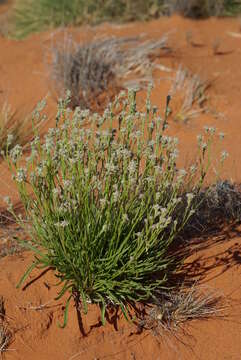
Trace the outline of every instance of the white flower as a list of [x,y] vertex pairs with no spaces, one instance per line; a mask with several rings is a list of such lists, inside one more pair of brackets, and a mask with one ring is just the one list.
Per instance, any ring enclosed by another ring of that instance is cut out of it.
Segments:
[[60,193],[60,189],[58,188],[54,188],[52,191],[54,196],[58,196]]
[[155,212],[160,210],[160,208],[161,208],[159,204],[155,204],[153,207],[153,209]]
[[108,228],[107,224],[104,224],[102,228],[102,232],[106,232],[108,229]]
[[134,174],[136,170],[136,162],[133,160],[131,160],[129,164],[128,168],[130,175]]
[[105,207],[106,203],[107,205],[107,200],[105,198],[101,198],[103,199],[100,199],[100,204],[102,208]]
[[203,136],[199,134],[198,136],[197,134],[197,139],[200,146],[203,140]]
[[79,117],[85,118],[89,117],[90,113],[90,110],[88,109],[84,109],[86,110],[82,110],[79,115],[81,116]]
[[154,178],[151,176],[147,177],[144,179],[144,180],[149,183],[153,182]]
[[118,201],[119,197],[119,193],[120,192],[117,191],[113,192],[113,202],[116,203]]
[[8,134],[7,139],[7,144],[8,146],[11,145],[14,139],[14,136],[12,134]]
[[127,149],[123,149],[122,152],[122,156],[125,158],[130,158],[131,156],[131,151],[130,151]]
[[46,151],[50,152],[49,151],[54,148],[54,141],[53,137],[48,134],[45,136],[45,140],[44,149],[45,147]]
[[201,145],[202,150],[205,151],[207,148],[207,143],[203,142]]
[[176,205],[181,202],[181,198],[179,196],[178,198],[174,198],[172,201],[173,205]]
[[210,127],[209,130],[212,135],[215,134],[216,130],[214,127]]
[[159,200],[161,196],[161,194],[162,193],[158,192],[156,194],[156,200]]
[[63,180],[63,188],[66,189],[70,188],[72,186],[72,182],[69,180]]
[[164,214],[165,216],[166,211],[167,213],[167,208],[163,207],[161,208],[160,209],[160,210],[163,216]]
[[123,218],[122,218],[124,222],[128,222],[129,220],[128,216],[125,212],[125,214],[123,214]]
[[189,206],[191,202],[194,198],[194,194],[192,193],[187,193],[186,195],[188,204]]
[[84,169],[84,173],[88,178],[89,173],[89,169],[87,168]]
[[154,146],[156,142],[153,140],[152,140],[148,142],[148,146],[151,147],[153,147]]
[[62,227],[63,228],[69,225],[69,221],[68,223],[66,220],[65,220],[55,223],[55,226],[58,227]]
[[5,196],[3,199],[6,204],[8,205],[7,209],[8,211],[12,211],[13,209],[13,205],[9,196]]
[[180,169],[178,173],[179,176],[182,177],[186,176],[187,174],[186,170],[184,169]]
[[172,153],[170,154],[170,158],[173,160],[177,159],[179,155],[179,153],[178,149],[174,149]]
[[190,169],[191,173],[195,173],[197,169],[198,168],[194,165],[190,166]]
[[150,154],[149,156],[149,160],[153,162],[155,162],[157,158],[155,154]]
[[221,161],[223,161],[229,156],[228,152],[224,150],[223,152],[222,150],[221,157]]
[[8,204],[12,201],[10,201],[10,197],[9,196],[5,196],[3,199],[6,204]]
[[37,175],[41,177],[42,175],[43,177],[43,167],[44,166],[40,165],[36,167],[36,171]]
[[16,177],[16,181],[19,183],[26,181],[26,169],[22,168],[19,168],[17,171]]
[[14,162],[12,163],[16,163],[17,159],[22,156],[22,147],[20,145],[16,145],[10,152],[10,156],[12,161]]
[[173,140],[174,145],[178,145],[179,141],[180,140],[176,137],[174,137]]
[[116,169],[116,167],[113,163],[109,162],[107,162],[106,165],[106,169],[108,173],[114,173]]
[[36,158],[37,154],[38,154],[36,149],[32,148],[32,150],[30,156],[26,158],[27,163],[28,162],[32,161]]
[[118,98],[124,98],[126,96],[126,92],[123,90],[119,93]]
[[160,165],[157,165],[153,168],[155,168],[155,173],[157,174],[161,174],[162,173],[162,169]]

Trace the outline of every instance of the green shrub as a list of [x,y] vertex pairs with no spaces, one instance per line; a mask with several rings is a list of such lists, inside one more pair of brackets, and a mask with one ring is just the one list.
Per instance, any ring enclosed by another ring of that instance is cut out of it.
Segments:
[[70,99],[60,100],[56,121],[56,128],[50,129],[42,145],[38,137],[31,143],[32,151],[24,166],[21,147],[16,145],[7,158],[25,208],[27,220],[18,219],[21,225],[30,227],[31,242],[24,245],[35,252],[35,260],[23,277],[20,284],[24,281],[34,267],[53,267],[62,285],[59,297],[69,291],[68,305],[72,296],[80,296],[86,312],[88,302],[98,303],[101,309],[103,323],[106,307],[110,305],[120,306],[125,316],[127,302],[153,300],[162,290],[170,287],[169,279],[179,268],[181,264],[170,252],[170,246],[195,210],[192,197],[200,190],[210,162],[205,163],[205,154],[209,153],[213,129],[207,129],[207,143],[204,137],[199,136],[199,149],[197,162],[186,171],[176,167],[177,149],[177,139],[164,135],[167,123],[169,97],[164,119],[159,116],[156,108],[151,106],[149,98],[147,98],[145,113],[138,112],[136,105],[136,93],[132,90],[127,96],[121,93],[114,103],[109,105],[102,116],[78,109],[73,113],[66,107]]
[[241,1],[239,0],[224,0],[223,13],[221,15],[233,16],[241,13]]

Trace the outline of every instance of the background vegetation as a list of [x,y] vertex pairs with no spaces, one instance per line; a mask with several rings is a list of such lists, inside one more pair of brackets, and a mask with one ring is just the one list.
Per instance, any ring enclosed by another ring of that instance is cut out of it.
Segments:
[[15,24],[14,35],[18,37],[23,37],[33,32],[38,32],[45,29],[68,25],[79,25],[85,23],[97,24],[104,21],[113,21],[117,22],[137,20],[145,20],[158,17],[162,15],[169,15],[175,12],[180,13],[185,16],[197,18],[201,17],[231,15],[238,14],[241,10],[241,4],[240,0],[166,0],[70,0],[17,0],[13,12],[13,16],[12,20]]

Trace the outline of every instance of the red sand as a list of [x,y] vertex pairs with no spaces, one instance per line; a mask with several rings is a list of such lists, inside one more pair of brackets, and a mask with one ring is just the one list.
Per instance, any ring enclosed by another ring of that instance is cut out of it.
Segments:
[[[0,260],[0,293],[5,299],[6,313],[11,325],[16,331],[14,340],[6,355],[6,359],[33,360],[49,360],[55,358],[60,360],[75,359],[92,360],[96,359],[133,360],[145,359],[150,360],[178,359],[223,360],[238,360],[241,356],[241,313],[239,303],[241,298],[240,261],[240,228],[223,234],[223,241],[197,254],[199,259],[198,268],[202,270],[204,275],[202,282],[209,286],[219,290],[233,299],[227,320],[194,321],[185,327],[188,336],[180,335],[185,345],[173,338],[155,336],[151,331],[146,331],[137,336],[135,327],[127,323],[121,318],[118,322],[117,330],[109,322],[105,327],[100,326],[99,311],[91,305],[88,316],[84,318],[84,327],[88,336],[84,337],[79,333],[75,309],[71,303],[68,327],[63,330],[57,327],[57,322],[63,318],[62,301],[53,301],[58,289],[52,286],[56,282],[50,271],[23,291],[15,289],[15,285],[31,260],[31,254],[8,256]],[[97,35],[136,35],[144,32],[147,38],[159,38],[163,33],[170,32],[168,43],[172,50],[170,54],[163,55],[157,60],[160,64],[175,69],[181,64],[209,79],[217,78],[209,91],[210,101],[210,108],[224,115],[216,117],[212,114],[206,114],[190,120],[188,124],[171,122],[170,132],[180,138],[181,160],[183,164],[192,159],[196,137],[205,125],[215,126],[226,135],[222,146],[218,148],[217,155],[223,147],[230,153],[225,165],[223,177],[241,182],[241,134],[240,130],[241,90],[241,38],[230,36],[230,32],[239,32],[239,19],[212,19],[201,21],[193,21],[176,17],[172,17],[146,23],[137,23],[119,27],[105,24],[93,30],[86,28],[74,29],[73,33],[81,38]],[[0,87],[0,103],[6,100],[16,108],[24,112],[32,110],[37,101],[44,97],[50,90],[44,62],[46,50],[51,43],[51,32],[30,36],[25,41],[16,41],[0,38],[0,68],[1,72]],[[169,88],[167,78],[170,73],[155,71],[155,87],[152,94],[152,100],[159,108],[163,106]],[[18,197],[12,183],[6,165],[2,162],[0,166],[1,175],[0,192],[1,197],[10,193],[16,201]],[[49,94],[48,113],[53,115],[55,111],[55,99]],[[213,44],[220,38],[219,55],[213,53]],[[31,309],[47,302],[48,306],[38,310]],[[187,42],[187,35],[192,32],[192,44]],[[144,95],[143,91],[139,98],[141,104]],[[45,283],[51,286],[49,290]]]

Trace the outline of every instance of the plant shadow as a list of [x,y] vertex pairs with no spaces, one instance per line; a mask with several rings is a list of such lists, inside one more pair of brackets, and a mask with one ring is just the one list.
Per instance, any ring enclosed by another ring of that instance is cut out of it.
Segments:
[[199,234],[191,237],[187,240],[179,239],[174,245],[172,251],[178,259],[186,259],[178,275],[173,278],[171,282],[187,284],[189,286],[197,282],[200,284],[206,283],[224,274],[224,273],[241,264],[241,243],[238,238],[241,238],[241,229],[240,222],[233,223],[235,222],[224,225],[218,224],[215,226],[209,227]]

